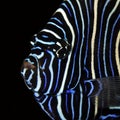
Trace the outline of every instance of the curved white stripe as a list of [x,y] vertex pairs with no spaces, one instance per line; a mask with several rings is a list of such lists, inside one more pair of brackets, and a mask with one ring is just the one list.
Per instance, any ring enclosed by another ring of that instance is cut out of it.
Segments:
[[[68,1],[68,2],[70,5],[72,9],[72,11],[74,15],[73,17],[75,21],[75,25],[73,25],[74,27],[72,28],[75,28],[76,26],[78,36],[77,37],[78,41],[79,39],[79,35],[80,37],[79,32],[79,28],[78,24],[79,20],[78,22],[76,13],[77,12],[75,6],[74,7],[71,1]],[[74,56],[72,66],[73,64],[72,68],[70,80],[68,86],[69,89],[69,85],[70,86],[73,79],[73,77],[75,70],[75,64],[76,60],[75,62],[76,54],[76,52],[74,52]],[[73,89],[77,86],[80,79],[78,77],[78,82],[77,80],[76,85],[75,85],[70,89]],[[79,45],[75,46],[78,48],[77,46]],[[80,71],[79,73],[81,73]],[[76,51],[76,50],[75,49],[75,51]],[[80,68],[81,68],[81,67],[80,66]]]
[[44,56],[44,52],[41,52],[39,55],[34,53],[35,54],[31,53],[30,52],[29,56],[33,56],[34,58],[38,58],[39,59],[43,57]]
[[50,92],[51,87],[52,89],[53,82],[54,72],[53,74],[53,69],[52,64],[53,66],[53,61],[55,57],[52,52],[48,51],[50,53],[51,57],[50,63],[49,66],[50,76],[51,74],[50,82],[47,92],[43,94],[49,94]]
[[34,90],[35,92],[39,91],[39,90],[41,86],[41,79],[39,67],[40,66],[38,61],[37,56],[38,58],[41,57],[39,58],[43,57],[44,53],[43,53],[38,56],[35,54],[29,54],[32,56],[36,59],[37,63],[37,84],[35,89]]
[[90,107],[91,104],[89,96],[88,98],[88,107],[86,120],[88,120],[90,113],[90,109],[91,105]]
[[[93,29],[91,43],[91,69],[92,75],[92,79],[95,79],[96,78],[94,66],[94,51],[95,39],[97,27],[97,18],[98,4],[98,0],[95,0],[94,3],[94,16]],[[94,115],[95,117],[98,111],[98,104],[99,103],[95,102],[95,110]],[[95,100],[96,102],[98,98],[96,96]]]
[[81,74],[81,56],[82,50],[84,39],[84,34],[85,26],[83,25],[85,25],[83,16],[82,12],[83,13],[81,8],[82,8],[79,1],[77,0],[77,2],[79,9],[82,22],[82,39],[80,49],[79,62],[79,75],[78,79],[80,80]]
[[52,31],[48,29],[42,29],[41,32],[47,32],[53,35],[58,39],[62,39],[61,38],[57,33],[54,32],[56,31]]
[[[31,84],[30,80],[31,80],[34,73],[32,69],[31,72],[31,73],[28,79],[26,81],[24,78],[25,84],[27,87],[27,88],[31,90],[31,87],[28,86],[28,83],[30,85]],[[28,69],[29,68],[24,68],[22,73],[21,71],[21,73],[24,77],[25,75],[25,74]]]
[[40,106],[47,115],[53,120],[53,118],[49,113],[48,111],[47,113],[47,111],[41,103],[39,103]]
[[31,74],[30,74],[28,79],[25,81],[29,84],[31,84],[31,82],[30,82],[33,76],[34,72],[35,71],[31,70]]
[[[35,93],[36,92],[40,89],[41,85],[41,80],[39,68],[40,64],[39,66],[39,62],[37,62],[37,82],[36,88],[34,88]],[[37,60],[44,56],[44,55],[43,51],[40,55],[38,55],[30,53],[29,56],[33,56],[36,60],[37,61],[39,61]]]
[[62,107],[61,102],[62,102],[60,94],[59,96],[58,94],[57,99],[58,103],[57,108],[59,115],[61,119],[62,120],[67,120],[64,116],[62,110],[61,105]]
[[[67,16],[64,10],[60,8],[55,12],[60,12],[65,20],[67,24],[68,25],[70,30],[72,34],[72,49],[74,46],[75,38],[75,34],[73,30],[73,28],[67,17]],[[59,94],[63,92],[64,87],[67,75],[68,71],[71,58],[72,52],[73,51],[71,51],[68,57],[68,60],[65,68],[66,68],[64,72],[63,81],[60,89],[58,93]]]
[[119,49],[120,45],[120,31],[119,31],[116,42],[115,49],[115,55],[117,67],[119,75],[120,75],[120,57],[119,59],[120,53]]
[[[113,9],[109,15],[106,23],[107,23],[106,27],[104,40],[103,53],[103,59],[104,63],[103,61],[104,65],[105,75],[108,76],[107,73],[107,69],[106,66],[107,68],[106,63],[106,59],[105,61],[106,53],[105,51],[106,47],[106,42],[108,29],[110,19],[112,15],[115,11],[117,8],[119,4],[120,0],[118,0],[115,5]],[[108,32],[108,34],[109,34],[109,33]]]
[[41,79],[40,75],[39,64],[37,66],[37,84],[35,89],[34,90],[35,92],[39,91],[39,90],[41,86]]
[[63,28],[58,25],[57,24],[52,22],[49,22],[46,24],[50,24],[55,26],[62,31],[64,35],[64,39],[66,39],[66,34]]
[[56,43],[52,41],[46,41],[48,42],[38,39],[36,36],[35,38],[36,42],[37,42],[47,45],[54,45]]
[[94,3],[94,16],[93,29],[91,43],[91,69],[92,75],[92,79],[95,79],[96,78],[94,66],[94,49],[95,39],[97,27],[97,13],[98,9],[97,11],[98,5],[98,0],[95,0]]
[[74,95],[75,94],[71,93],[71,104],[72,116],[72,120],[74,120],[75,115],[74,111],[75,113],[74,106]]
[[80,93],[80,100],[79,113],[79,119],[77,120],[81,120],[82,116],[82,112],[83,102],[83,94],[82,87],[83,86],[79,85]]
[[45,104],[45,102],[49,99],[47,95],[46,95],[44,99],[42,100],[41,104]]

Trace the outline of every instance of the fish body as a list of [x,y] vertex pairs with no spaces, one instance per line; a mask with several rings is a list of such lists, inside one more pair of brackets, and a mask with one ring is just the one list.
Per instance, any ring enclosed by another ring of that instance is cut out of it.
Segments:
[[32,45],[30,54],[24,59],[23,64],[20,71],[26,85],[33,93],[36,101],[47,115],[53,120],[99,120],[116,119],[120,118],[120,64],[120,0],[63,0],[59,7],[53,14],[43,29],[34,35],[33,34],[33,39],[31,42]]

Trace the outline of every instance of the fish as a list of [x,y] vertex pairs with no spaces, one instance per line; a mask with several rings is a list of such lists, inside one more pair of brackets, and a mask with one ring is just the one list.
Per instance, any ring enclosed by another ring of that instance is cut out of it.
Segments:
[[20,73],[28,89],[33,92],[33,96],[40,107],[46,114],[51,120],[115,120],[120,119],[120,0],[63,0],[46,24],[41,30],[32,36],[30,52],[27,57],[23,61],[21,68]]

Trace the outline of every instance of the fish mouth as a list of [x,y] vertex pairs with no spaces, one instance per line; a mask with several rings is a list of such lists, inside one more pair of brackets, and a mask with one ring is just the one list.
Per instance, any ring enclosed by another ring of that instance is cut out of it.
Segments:
[[35,78],[35,76],[37,72],[37,59],[35,57],[31,56],[27,57],[29,58],[24,59],[24,60],[21,67],[20,73],[26,85],[29,89],[32,89],[33,87],[33,81]]
[[36,67],[36,66],[25,60],[24,60],[21,67],[21,71],[20,72],[23,78],[25,79],[29,78],[26,76],[29,76],[31,72],[31,71],[35,71]]
[[26,61],[23,61],[22,69],[23,68],[27,68],[25,69],[31,70],[29,69],[35,70],[36,66]]

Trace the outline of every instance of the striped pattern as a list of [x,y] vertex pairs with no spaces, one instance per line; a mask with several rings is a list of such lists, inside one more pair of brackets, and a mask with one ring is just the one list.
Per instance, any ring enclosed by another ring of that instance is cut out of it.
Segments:
[[[47,114],[51,119],[56,120],[94,120],[92,119],[101,120],[111,118],[115,118],[120,117],[120,114],[114,113],[107,105],[109,112],[105,113],[103,105],[100,109],[99,107],[99,95],[94,97],[94,100],[87,96],[86,89],[87,85],[84,83],[88,83],[95,85],[88,80],[90,80],[99,78],[99,82],[103,80],[102,85],[107,78],[111,77],[113,78],[117,76],[117,80],[119,85],[120,77],[120,14],[120,0],[64,0],[47,23],[45,27],[39,32],[33,36],[33,41],[31,41],[32,46],[31,51],[29,55],[24,61],[21,71],[23,77],[28,88],[33,91],[35,99],[41,107]],[[96,90],[97,86],[94,86],[94,90],[90,89],[87,89],[88,90],[92,91]],[[120,103],[115,103],[119,106],[120,106]],[[105,77],[106,79],[101,79]]]

